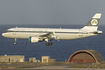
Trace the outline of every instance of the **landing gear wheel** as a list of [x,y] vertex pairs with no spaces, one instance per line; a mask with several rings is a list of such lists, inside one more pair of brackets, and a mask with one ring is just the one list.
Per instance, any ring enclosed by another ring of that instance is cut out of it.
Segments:
[[18,43],[13,43],[16,44]]
[[54,43],[50,42],[49,45],[52,45]]
[[46,46],[49,46],[49,43],[47,41]]

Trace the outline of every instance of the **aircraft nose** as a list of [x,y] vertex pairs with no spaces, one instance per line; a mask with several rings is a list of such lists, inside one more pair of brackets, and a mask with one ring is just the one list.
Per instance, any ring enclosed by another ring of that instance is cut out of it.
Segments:
[[2,33],[2,36],[5,37],[7,33]]

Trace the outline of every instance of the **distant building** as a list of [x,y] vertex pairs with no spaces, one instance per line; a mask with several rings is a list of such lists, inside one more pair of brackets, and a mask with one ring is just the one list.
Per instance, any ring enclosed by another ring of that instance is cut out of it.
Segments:
[[50,56],[42,56],[42,63],[51,63],[56,62],[56,59],[50,59]]
[[4,56],[0,56],[0,62],[24,62],[24,57],[26,56],[20,55],[7,55],[5,54]]
[[29,62],[40,62],[40,60],[36,60],[36,58],[31,57],[30,59],[29,57]]
[[40,62],[40,60],[37,60],[37,62]]
[[29,58],[29,62],[37,62],[36,58],[31,58],[33,57]]
[[50,56],[42,56],[42,63],[48,63],[48,59],[50,59]]

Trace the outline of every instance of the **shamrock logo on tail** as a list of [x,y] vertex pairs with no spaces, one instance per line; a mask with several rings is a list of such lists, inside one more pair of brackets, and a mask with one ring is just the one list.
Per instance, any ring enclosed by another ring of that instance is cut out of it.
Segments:
[[95,19],[94,18],[91,22],[92,25],[98,25],[98,21]]

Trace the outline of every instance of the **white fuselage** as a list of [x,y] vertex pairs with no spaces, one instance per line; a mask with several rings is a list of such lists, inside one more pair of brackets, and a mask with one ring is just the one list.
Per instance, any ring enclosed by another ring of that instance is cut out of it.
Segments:
[[49,32],[53,32],[53,35],[57,37],[58,40],[67,40],[76,39],[83,38],[91,36],[97,35],[99,34],[94,33],[94,31],[89,30],[89,31],[81,29],[63,29],[59,28],[61,29],[53,28],[11,28],[6,31],[8,32],[3,33],[2,36],[9,38],[24,39],[29,39],[30,36],[38,36],[46,34]]
[[98,27],[99,21],[101,17],[101,13],[96,13],[92,18],[87,24],[87,25],[80,29],[63,29],[59,28],[61,29],[53,28],[16,28],[18,27],[14,28],[11,28],[6,31],[8,32],[2,33],[2,36],[9,38],[14,38],[15,40],[14,44],[16,44],[16,40],[19,39],[29,39],[29,42],[34,43],[45,41],[47,42],[46,45],[48,46],[54,44],[50,41],[53,40],[67,40],[78,39],[88,37],[93,36],[104,33],[101,31],[96,30],[98,29]]

